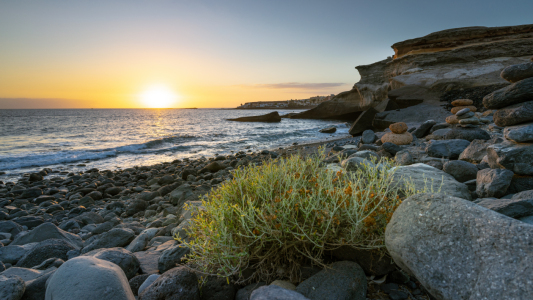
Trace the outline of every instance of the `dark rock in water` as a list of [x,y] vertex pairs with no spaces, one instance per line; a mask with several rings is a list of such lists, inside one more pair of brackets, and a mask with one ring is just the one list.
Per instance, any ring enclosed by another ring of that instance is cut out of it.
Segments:
[[129,284],[132,291],[135,296],[136,296],[139,294],[137,293],[140,287],[151,274],[142,274],[134,277],[129,280]]
[[[533,226],[489,210],[469,201],[441,194],[417,194],[403,201],[394,214],[386,229],[385,236],[386,247],[396,263],[405,271],[416,278],[428,292],[438,299],[526,299],[530,297],[529,282],[533,281],[533,275],[527,266],[533,265]],[[452,270],[442,266],[454,266]]]
[[479,128],[455,128],[445,134],[445,139],[449,140],[452,139],[459,139],[466,140],[470,142],[474,140],[489,140],[490,138],[490,134],[484,130]]
[[277,111],[264,115],[256,116],[243,117],[232,119],[227,119],[228,121],[249,122],[281,122],[281,118]]
[[383,142],[382,148],[386,151],[390,153],[390,154],[394,156],[398,152],[402,150],[398,145],[388,142],[384,143]]
[[23,227],[20,225],[12,221],[1,221],[0,224],[0,232],[6,233],[10,233],[12,236],[16,236],[19,233],[23,231]]
[[54,273],[49,279],[46,286],[46,299],[62,300],[83,299],[102,299],[125,300],[134,300],[135,298],[131,291],[126,277],[120,267],[113,263],[92,257],[84,256],[80,256],[67,261],[59,268]]
[[264,282],[257,282],[259,283],[254,283],[247,285],[244,287],[238,290],[235,297],[235,300],[249,300],[252,293],[252,292],[261,287],[266,285],[266,283]]
[[161,274],[177,266],[177,264],[181,263],[182,258],[190,252],[189,248],[181,245],[175,245],[162,252],[161,256],[159,257],[158,264],[158,269]]
[[196,275],[186,267],[180,266],[182,267],[177,267],[168,271],[163,274],[140,294],[138,299],[141,300],[177,299],[185,299],[200,300],[200,292],[198,286],[198,279]]
[[26,288],[23,296],[20,300],[41,300],[45,299],[46,289],[46,283],[48,280],[55,272],[48,272],[41,276],[27,282],[26,283]]
[[297,292],[280,287],[276,285],[270,285],[266,286],[263,286],[256,289],[251,293],[249,300],[310,300],[307,298],[301,294]]
[[100,235],[91,243],[87,245],[82,249],[81,253],[83,254],[93,250],[103,248],[124,247],[128,245],[135,237],[135,233],[131,229],[119,228],[115,228]]
[[462,139],[449,139],[447,140],[441,140],[433,141],[427,146],[426,151],[429,156],[433,157],[442,158],[457,159],[462,152],[470,145],[469,141]]
[[433,128],[436,123],[434,120],[427,120],[418,127],[412,134],[418,138],[421,138],[427,135],[432,128]]
[[234,284],[228,284],[227,280],[224,278],[209,276],[204,284],[201,288],[201,295],[200,299],[203,300],[219,299],[220,300],[234,300],[236,293],[237,289]]
[[512,83],[518,82],[518,81],[529,78],[533,77],[533,63],[529,62],[531,63],[528,63],[513,65],[507,67],[501,72],[500,76],[504,79]]
[[453,176],[457,181],[461,182],[465,182],[477,178],[478,169],[476,165],[465,161],[458,160],[454,160],[448,162],[443,165],[443,171]]
[[502,127],[514,125],[533,121],[533,101],[529,101],[522,103],[513,105],[497,110],[493,117],[495,124]]
[[523,217],[533,215],[533,198],[527,199],[492,199],[484,199],[475,203],[477,204],[507,216],[513,218],[517,219]]
[[349,134],[353,136],[359,135],[360,134],[366,130],[369,129],[373,128],[372,122],[375,116],[378,112],[378,111],[373,108],[370,108],[359,115],[359,116],[353,124],[349,130]]
[[25,291],[26,286],[24,281],[20,277],[16,276],[8,276],[0,275],[0,295],[2,300],[7,299],[5,300],[9,300],[13,299],[16,300],[21,299]]
[[396,269],[396,265],[392,261],[391,257],[381,255],[378,251],[357,249],[347,246],[341,246],[341,247],[332,251],[332,255],[339,260],[356,262],[361,266],[366,274],[370,274],[379,277],[387,274]]
[[117,247],[112,247],[114,248],[98,249],[83,254],[83,256],[89,256],[97,258],[103,260],[111,262],[119,266],[124,272],[127,278],[129,279],[133,278],[139,269],[140,263],[136,256],[135,256],[129,251],[123,248]]
[[500,168],[504,168],[510,170],[519,175],[533,175],[533,164],[531,163],[533,160],[533,144],[517,144],[510,142],[504,142],[498,144],[490,145],[487,149],[488,160],[490,167],[495,169]]
[[377,138],[373,130],[365,130],[362,135],[361,140],[362,143],[365,144],[373,144]]
[[58,258],[66,261],[68,259],[67,252],[76,249],[69,243],[63,240],[57,239],[48,239],[39,243],[29,251],[18,261],[16,265],[17,267],[30,268],[37,266],[46,260],[50,258]]
[[504,130],[504,135],[506,139],[511,140],[518,143],[531,142],[533,142],[533,123],[527,123],[529,124],[525,124],[519,125],[506,127]]
[[510,193],[518,193],[529,190],[533,190],[533,176],[523,176],[515,175],[511,181],[511,183],[508,189],[509,194]]
[[66,232],[58,228],[52,223],[43,223],[35,228],[27,234],[21,236],[17,236],[10,245],[22,245],[35,242],[40,242],[49,239],[60,239],[65,241],[75,247],[80,248],[83,246],[82,240],[79,236]]
[[483,103],[486,108],[491,109],[497,109],[516,104],[529,101],[533,98],[533,78],[529,78],[517,82],[510,85],[506,87],[496,91],[488,95],[483,98]]
[[328,127],[330,128],[325,128],[320,130],[319,132],[324,133],[335,133],[337,129],[336,127]]
[[486,169],[480,170],[477,174],[477,186],[476,191],[477,195],[481,198],[490,197],[494,197],[499,198],[505,195],[510,184],[513,176],[513,172],[508,170],[502,169]]
[[357,263],[348,261],[334,262],[326,268],[298,285],[296,291],[310,299],[341,299],[346,300],[350,299],[359,300],[366,300],[367,282],[364,271]]

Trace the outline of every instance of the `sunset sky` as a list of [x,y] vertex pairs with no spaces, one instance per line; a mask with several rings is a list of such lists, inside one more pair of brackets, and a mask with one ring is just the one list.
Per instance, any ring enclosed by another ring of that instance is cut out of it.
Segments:
[[501,26],[533,23],[533,1],[467,1],[355,1],[260,1],[256,0],[238,1],[167,1],[163,0],[143,1],[58,1],[54,0],[36,1],[0,0],[0,108],[139,108],[151,106],[145,100],[155,94],[166,99],[169,107],[234,107],[244,102],[295,99],[341,92],[349,89],[360,79],[355,66],[379,61],[394,53],[390,46],[396,42],[425,35],[435,31],[464,26]]

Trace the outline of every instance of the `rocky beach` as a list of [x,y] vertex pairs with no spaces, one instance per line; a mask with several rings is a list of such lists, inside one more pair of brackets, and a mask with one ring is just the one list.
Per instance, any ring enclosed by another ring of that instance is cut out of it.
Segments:
[[[446,30],[394,44],[394,56],[373,64],[357,67],[362,79],[355,86],[310,110],[290,115],[290,119],[336,120],[350,122],[349,136],[337,136],[328,141],[308,142],[278,149],[253,149],[229,154],[177,159],[173,161],[114,170],[91,168],[71,170],[48,168],[25,174],[16,180],[0,181],[0,299],[64,300],[71,299],[225,299],[232,300],[295,299],[412,299],[530,299],[533,292],[533,114],[533,25],[500,27],[469,27]],[[295,155],[305,156],[317,153],[324,148],[323,172],[355,172],[365,166],[380,167],[380,159],[394,162],[394,183],[426,191],[404,199],[392,216],[385,230],[385,244],[388,255],[378,255],[372,250],[342,246],[324,253],[325,267],[313,265],[301,267],[301,282],[292,282],[283,276],[272,282],[234,283],[231,279],[202,274],[184,260],[191,250],[181,243],[189,238],[187,229],[207,196],[232,179],[236,169],[256,166]],[[248,122],[282,122],[278,112],[254,119],[249,115],[233,121]],[[337,127],[325,126],[317,135],[335,132]]]

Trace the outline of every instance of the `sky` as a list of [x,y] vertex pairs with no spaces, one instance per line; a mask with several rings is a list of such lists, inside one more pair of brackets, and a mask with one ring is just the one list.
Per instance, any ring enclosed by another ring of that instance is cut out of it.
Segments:
[[334,94],[351,89],[360,78],[354,67],[382,60],[394,54],[390,46],[394,43],[446,29],[469,26],[507,26],[533,23],[533,0],[481,1],[410,1],[358,0],[346,1],[248,0],[244,1],[222,0],[213,1],[191,0],[60,1],[0,0],[0,108],[142,108],[154,106],[153,101],[175,108],[234,107],[244,102],[301,99],[313,96]]

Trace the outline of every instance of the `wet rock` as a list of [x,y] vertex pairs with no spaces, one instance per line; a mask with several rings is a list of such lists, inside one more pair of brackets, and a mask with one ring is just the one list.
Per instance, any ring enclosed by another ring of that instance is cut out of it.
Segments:
[[[418,194],[407,199],[398,207],[386,229],[385,237],[386,247],[396,263],[405,271],[416,278],[436,299],[527,299],[530,294],[528,287],[533,278],[529,268],[533,263],[533,250],[530,246],[533,242],[533,227],[518,220],[514,220],[463,199],[437,194]],[[446,268],[442,266],[453,266],[453,268]]]
[[512,84],[506,87],[496,91],[488,95],[483,98],[483,105],[487,108],[491,109],[495,109],[502,108],[507,106],[524,102],[529,101],[533,98],[533,78],[528,78]]
[[513,105],[499,109],[493,116],[495,124],[502,127],[515,125],[519,124],[533,121],[533,101],[529,101]]
[[123,248],[117,247],[112,248],[102,249],[97,249],[86,253],[82,256],[96,257],[95,258],[111,262],[119,266],[124,272],[127,278],[130,279],[134,277],[139,269],[140,263],[138,259],[129,251]]
[[75,299],[79,300],[100,299],[129,300],[134,300],[135,298],[131,290],[127,279],[122,270],[116,264],[103,260],[92,257],[85,256],[81,256],[70,260],[63,264],[50,278],[47,285],[46,296],[46,300],[68,300]]
[[194,273],[185,267],[177,267],[168,271],[163,274],[142,292],[139,296],[138,300],[148,300],[171,299],[189,299],[200,300],[200,292],[198,286],[198,278]]
[[356,299],[366,300],[366,295],[367,283],[365,274],[363,270],[357,263],[348,261],[334,262],[327,268],[319,272],[315,275],[304,281],[297,286],[296,291],[310,299],[337,299],[341,300]]
[[476,165],[465,161],[455,160],[457,161],[449,161],[443,165],[443,171],[451,175],[458,181],[463,183],[470,180],[477,178],[478,169]]
[[430,143],[426,148],[426,152],[429,156],[433,157],[442,158],[457,159],[459,156],[470,144],[469,140],[459,139],[450,139],[446,140],[431,141]]
[[521,80],[533,77],[533,63],[530,62],[528,63],[513,65],[509,66],[502,70],[500,76],[504,79],[512,83],[515,83]]

